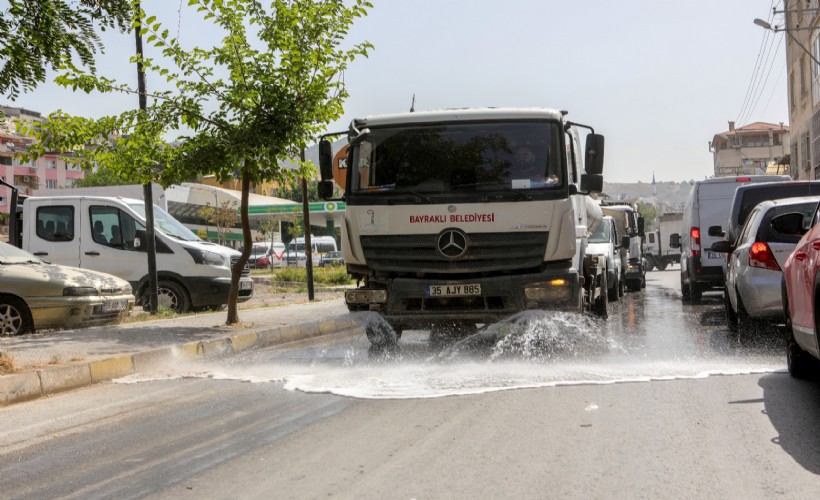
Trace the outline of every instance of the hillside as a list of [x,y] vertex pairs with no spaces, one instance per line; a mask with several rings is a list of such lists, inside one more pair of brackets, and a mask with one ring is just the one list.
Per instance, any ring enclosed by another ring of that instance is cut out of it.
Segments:
[[604,189],[603,196],[615,201],[641,202],[655,204],[665,212],[681,212],[692,187],[689,181],[681,182],[657,182],[654,186],[650,183],[604,183]]

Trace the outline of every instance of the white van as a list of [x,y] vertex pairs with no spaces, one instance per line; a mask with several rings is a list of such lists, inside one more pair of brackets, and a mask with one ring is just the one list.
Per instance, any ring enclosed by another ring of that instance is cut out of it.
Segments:
[[[147,262],[145,239],[145,205],[143,200],[118,197],[72,196],[29,197],[23,203],[23,217],[22,248],[50,262],[106,272],[130,281],[138,301],[142,300],[147,288]],[[159,304],[179,312],[185,312],[195,308],[214,308],[227,304],[231,277],[231,265],[238,260],[241,254],[235,250],[202,240],[169,214],[156,205],[153,209],[156,238],[156,250]],[[253,282],[246,268],[240,280],[239,302],[247,301],[253,296]]]
[[[338,250],[335,238],[331,236],[311,236],[311,257],[314,267],[318,267],[322,255],[329,252]],[[305,267],[306,263],[305,246],[305,241],[304,237],[299,237],[291,241],[288,245],[286,253],[286,258],[287,266],[292,267]]]
[[680,267],[681,292],[683,301],[699,302],[704,291],[723,290],[724,284],[723,264],[726,254],[711,251],[711,247],[714,242],[721,240],[722,236],[708,235],[710,226],[719,226],[725,224],[728,219],[736,189],[740,186],[755,182],[770,182],[790,180],[790,176],[774,175],[753,175],[736,177],[718,177],[695,182],[684,207],[682,226],[683,234],[673,240],[672,248],[681,248]]

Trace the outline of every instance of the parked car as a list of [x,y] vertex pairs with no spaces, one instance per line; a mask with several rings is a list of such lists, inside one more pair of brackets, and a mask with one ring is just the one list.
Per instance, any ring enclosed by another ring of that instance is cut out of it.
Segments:
[[726,274],[726,296],[725,305],[728,328],[733,332],[746,331],[756,322],[762,321],[780,323],[783,319],[783,306],[781,290],[782,268],[800,239],[805,232],[820,198],[816,197],[791,198],[761,202],[750,213],[739,233],[735,246],[725,240],[713,244],[712,251],[725,252],[729,255]]
[[32,332],[42,329],[65,327],[81,327],[96,324],[118,322],[127,315],[135,303],[131,285],[125,280],[106,273],[48,263],[28,252],[0,241],[0,335],[13,335]]
[[[625,277],[625,271],[622,267],[622,261],[620,255],[621,244],[614,219],[610,216],[604,216],[598,228],[588,239],[588,244],[585,252],[590,255],[603,255],[606,259],[606,264],[609,301],[616,301],[624,295],[626,282]],[[629,244],[629,238],[627,237],[625,243]]]
[[253,269],[266,268],[270,269],[273,267],[272,262],[272,252],[269,244],[265,243],[254,243],[247,263],[249,268]]
[[820,345],[818,345],[817,318],[817,299],[820,294],[820,223],[820,209],[815,209],[810,228],[797,244],[794,250],[787,259],[783,268],[782,300],[785,325],[787,367],[793,377],[807,377],[817,372],[820,355]]
[[332,266],[340,266],[344,265],[343,255],[341,251],[331,251],[322,255],[319,262],[319,267]]

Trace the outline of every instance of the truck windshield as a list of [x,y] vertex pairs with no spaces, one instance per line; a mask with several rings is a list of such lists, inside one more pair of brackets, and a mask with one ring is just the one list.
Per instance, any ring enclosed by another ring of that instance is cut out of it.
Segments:
[[[161,208],[154,204],[153,208],[155,228],[161,230],[164,234],[186,241],[202,241],[199,237]],[[145,207],[144,203],[135,203],[128,205],[145,220]]]
[[561,149],[558,123],[542,121],[517,121],[509,122],[441,124],[386,127],[373,127],[365,140],[353,147],[350,191],[359,193],[393,191],[398,193],[427,194],[461,191],[552,189],[560,188],[565,182],[565,173],[561,166]]

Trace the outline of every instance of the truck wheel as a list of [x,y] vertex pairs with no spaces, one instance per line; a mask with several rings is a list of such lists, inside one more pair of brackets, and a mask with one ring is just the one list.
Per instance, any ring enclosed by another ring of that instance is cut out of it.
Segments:
[[0,335],[15,335],[32,332],[34,331],[32,316],[26,304],[22,300],[15,297],[7,296],[2,296],[0,299]]
[[191,302],[185,290],[175,282],[161,279],[158,283],[158,306],[170,309],[177,313],[187,313],[191,308]]
[[605,271],[601,276],[601,281],[600,285],[601,287],[599,296],[596,300],[594,306],[594,313],[598,316],[605,319],[608,318],[608,298],[607,277]]
[[380,347],[388,347],[396,345],[401,334],[397,332],[382,318],[368,318],[365,323],[365,332],[368,339],[373,346]]
[[663,260],[656,264],[658,269],[658,270],[663,271],[668,267],[669,263],[667,260],[663,259]]
[[646,272],[652,271],[653,269],[656,265],[654,258],[654,256],[650,255],[648,255],[646,260],[647,260]]

